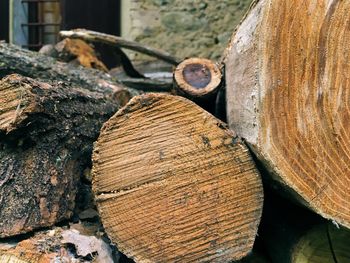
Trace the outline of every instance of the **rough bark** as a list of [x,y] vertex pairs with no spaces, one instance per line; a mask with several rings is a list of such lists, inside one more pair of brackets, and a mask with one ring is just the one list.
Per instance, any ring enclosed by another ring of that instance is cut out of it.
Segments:
[[39,53],[23,49],[17,46],[0,42],[0,76],[1,78],[14,73],[29,77],[46,82],[47,83],[62,82],[69,83],[69,86],[82,87],[87,90],[109,94],[118,92],[124,87],[109,75],[98,70],[79,67],[65,63]]
[[105,124],[94,149],[93,162],[93,188],[101,218],[107,233],[123,253],[139,262],[227,262],[244,257],[252,248],[261,214],[263,195],[261,181],[254,164],[246,147],[223,123],[187,99],[176,96],[156,94],[135,97]]
[[71,87],[63,83],[51,86],[19,75],[10,75],[0,81],[0,237],[4,237],[24,233],[36,228],[52,225],[71,216],[74,206],[77,184],[81,174],[90,164],[90,156],[93,143],[97,137],[102,124],[118,109],[118,97],[99,91],[90,91],[84,88]]
[[89,223],[80,223],[78,224],[71,224],[69,228],[65,227],[55,227],[51,229],[38,231],[31,237],[27,237],[23,240],[18,241],[14,239],[0,242],[0,263],[44,263],[63,262],[68,263],[72,262],[77,263],[87,263],[91,262],[104,263],[109,263],[118,262],[118,258],[106,242],[101,239],[98,229],[100,228],[99,224]]
[[326,218],[331,219],[350,228],[350,193],[349,189],[350,157],[349,137],[347,132],[350,128],[348,104],[350,97],[348,76],[350,72],[349,61],[350,51],[348,47],[350,34],[349,26],[350,16],[350,1],[332,1],[262,0],[253,2],[252,9],[233,36],[224,60],[226,71],[228,122],[231,128],[236,130],[239,135],[244,138],[269,171],[275,181],[280,183],[298,200]]

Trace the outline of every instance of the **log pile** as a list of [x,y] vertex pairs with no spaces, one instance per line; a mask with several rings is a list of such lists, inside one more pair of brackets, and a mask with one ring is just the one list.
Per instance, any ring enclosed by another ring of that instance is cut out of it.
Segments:
[[[0,41],[0,179],[0,262],[117,262],[186,262],[307,263],[350,262],[350,160],[348,103],[349,99],[348,75],[350,2],[334,1],[261,0],[253,2],[249,11],[233,35],[220,63],[201,58],[178,59],[163,51],[117,37],[81,29],[60,32],[65,39],[52,49],[36,53]],[[174,69],[168,78],[154,78],[131,62],[121,48],[133,49],[167,62]],[[106,46],[120,55],[126,78],[119,80],[106,73],[105,61],[98,59],[91,43]]]

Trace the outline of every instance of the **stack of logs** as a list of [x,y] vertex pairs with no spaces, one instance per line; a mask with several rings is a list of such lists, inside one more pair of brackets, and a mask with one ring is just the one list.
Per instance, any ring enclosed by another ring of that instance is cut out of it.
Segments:
[[[32,245],[26,250],[20,245],[8,247],[1,244],[22,240],[20,244],[40,230],[59,224],[68,226],[74,220],[82,196],[81,185],[85,183],[94,192],[89,210],[96,204],[99,218],[103,225],[104,240],[117,246],[118,250],[137,262],[250,262],[303,263],[350,262],[350,161],[349,118],[350,83],[348,79],[350,52],[347,46],[350,35],[350,1],[331,1],[262,0],[253,2],[247,15],[233,35],[221,61],[217,63],[201,58],[178,59],[164,52],[113,36],[85,30],[62,31],[63,41],[38,53],[0,42],[0,203],[0,262],[50,262],[54,257]],[[161,59],[175,67],[170,85],[148,78],[134,67],[120,48],[129,48]],[[128,86],[105,72],[109,70],[92,47],[93,43],[107,45],[120,55],[124,70],[135,80]],[[61,257],[61,250],[54,246],[56,257]],[[117,260],[105,256],[103,262]],[[86,262],[86,257],[80,257],[77,262]],[[43,240],[51,239],[48,233]],[[95,253],[104,254],[98,248]]]

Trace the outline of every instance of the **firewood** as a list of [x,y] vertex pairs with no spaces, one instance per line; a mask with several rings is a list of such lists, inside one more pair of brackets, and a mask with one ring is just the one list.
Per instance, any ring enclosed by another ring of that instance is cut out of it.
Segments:
[[81,174],[90,164],[90,156],[93,143],[96,139],[102,125],[118,108],[119,97],[99,91],[90,91],[82,87],[71,87],[61,83],[52,86],[35,80],[17,75],[10,75],[0,81],[0,238],[24,233],[40,227],[49,226],[70,217],[74,208],[77,185]]
[[290,263],[297,263],[301,262],[314,263],[343,262],[350,262],[350,231],[344,228],[339,229],[335,226],[330,224],[322,224],[311,229],[298,240],[292,250]]
[[215,113],[216,103],[216,96],[220,87],[222,79],[222,75],[219,66],[215,63],[210,60],[202,58],[190,58],[183,61],[178,65],[174,71],[174,84],[175,94],[177,94],[188,98],[195,102],[203,108],[212,113]]
[[177,65],[181,60],[172,56],[168,53],[164,51],[143,45],[143,44],[128,40],[120,37],[102,33],[83,29],[75,29],[68,31],[60,31],[60,36],[64,38],[75,38],[82,39],[88,42],[92,42],[103,43],[113,46],[124,48],[142,53],[162,60],[174,65]]
[[259,238],[264,244],[264,249],[273,263],[331,263],[350,262],[350,231],[346,229],[328,222],[316,214],[304,208],[291,203],[284,199],[277,196],[270,196],[268,192],[265,196],[264,213],[260,227]]
[[263,0],[255,1],[250,12],[234,34],[223,61],[226,69],[227,106],[229,126],[244,138],[256,155],[270,172],[270,176],[298,200],[324,217],[335,221],[343,226],[350,227],[350,193],[349,189],[350,157],[350,143],[348,133],[350,128],[348,104],[350,97],[348,76],[350,72],[348,65],[350,50],[348,46],[350,34],[348,23],[350,16],[350,1],[332,1]]
[[123,84],[128,87],[130,87],[136,90],[140,90],[140,91],[144,90],[156,92],[171,92],[173,87],[173,83],[170,78],[170,80],[163,80],[144,78],[120,78],[119,81]]
[[98,59],[96,53],[92,47],[82,40],[78,39],[72,39],[66,38],[55,45],[55,49],[57,52],[57,56],[59,60],[70,63],[85,66],[83,67],[94,68],[106,72],[108,71],[107,67],[103,63],[103,62]]
[[233,131],[228,130],[223,123],[190,101],[182,97],[163,94],[149,94],[135,97],[103,126],[93,154],[93,187],[100,216],[106,231],[111,240],[117,244],[118,249],[138,262],[172,262],[176,261],[187,262],[228,262],[244,257],[252,248],[261,214],[263,194],[260,178],[248,150]]
[[174,77],[175,87],[179,93],[192,98],[204,98],[211,97],[215,96],[218,90],[221,80],[222,76],[219,67],[215,63],[210,60],[202,58],[190,58],[181,62],[176,68],[174,72]]
[[60,62],[55,59],[36,52],[23,49],[15,45],[12,45],[0,42],[0,59],[1,63],[0,68],[0,78],[4,77],[10,74],[16,73],[48,83],[63,82],[70,86],[79,87],[95,92],[100,92],[104,94],[115,94],[120,92],[124,93],[130,91],[130,97],[140,93],[134,90],[125,88],[122,84],[114,80],[110,75],[98,70],[80,67],[74,67],[66,63]]

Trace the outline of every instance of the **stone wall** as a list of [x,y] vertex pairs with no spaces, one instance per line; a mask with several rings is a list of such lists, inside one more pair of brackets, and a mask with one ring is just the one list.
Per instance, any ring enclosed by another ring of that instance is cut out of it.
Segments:
[[[181,58],[194,56],[218,59],[221,55],[234,29],[250,5],[251,0],[155,0],[122,0],[122,36],[154,47],[161,48]],[[143,59],[145,58],[137,54],[134,59]]]

